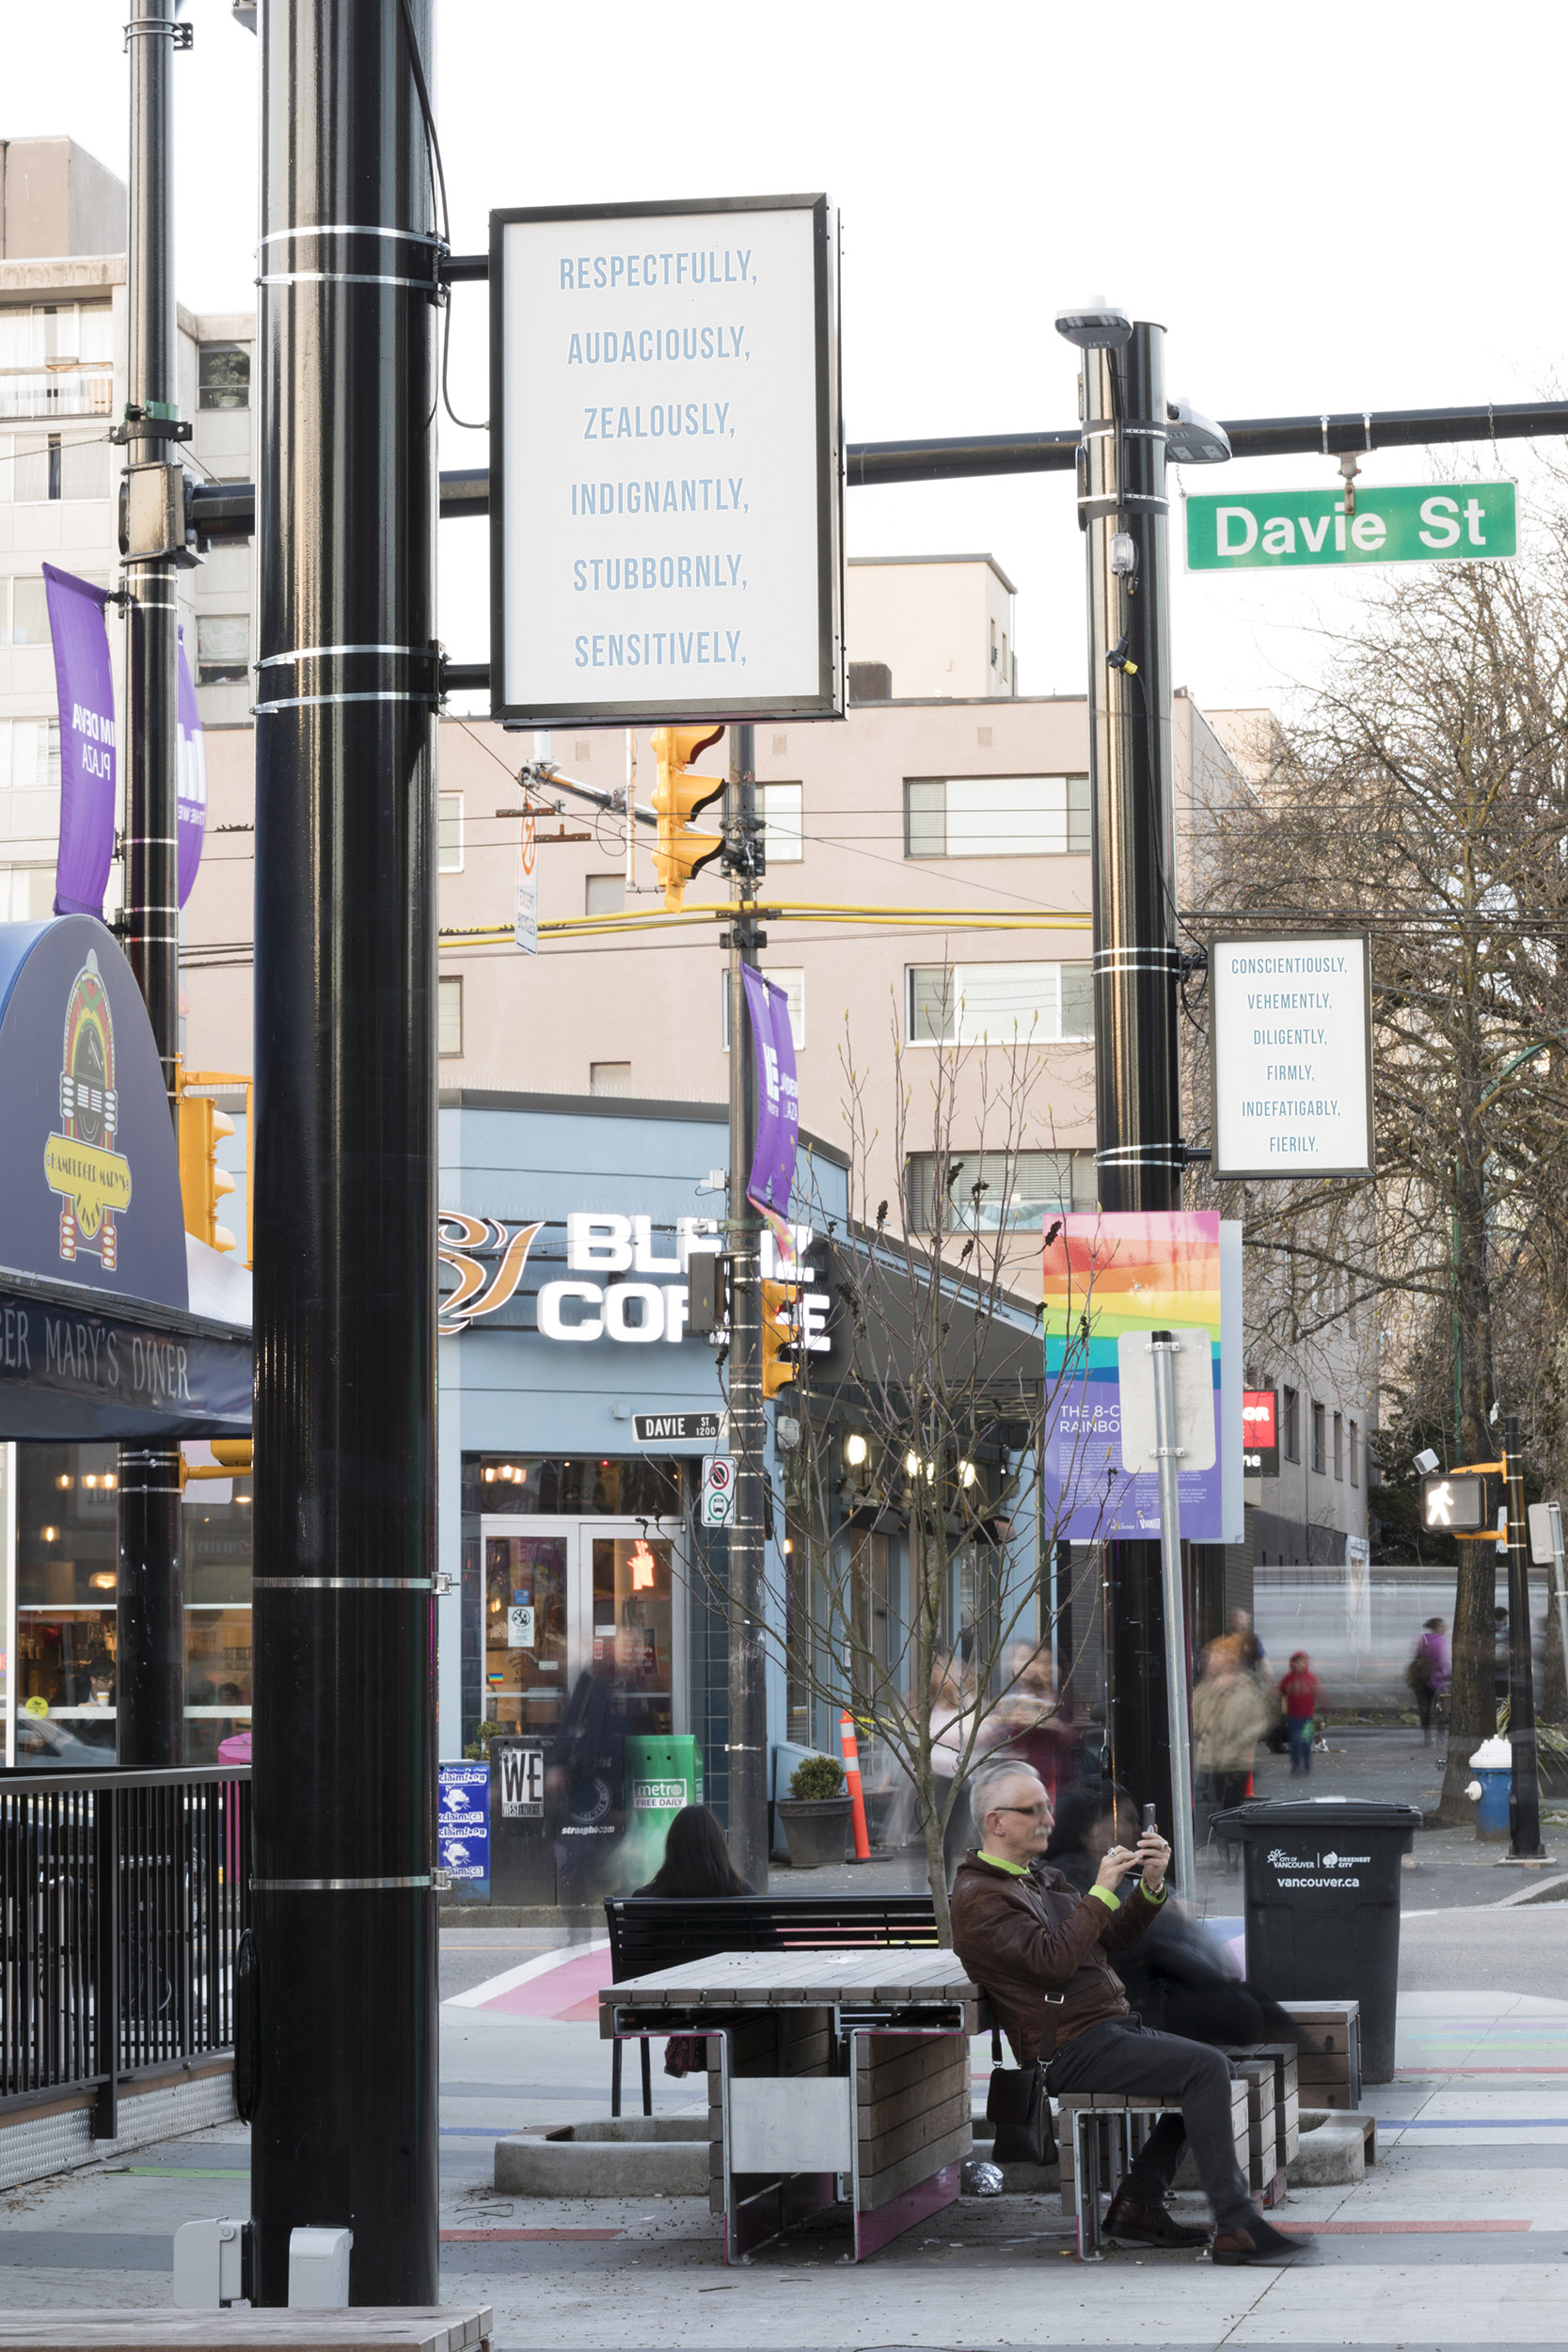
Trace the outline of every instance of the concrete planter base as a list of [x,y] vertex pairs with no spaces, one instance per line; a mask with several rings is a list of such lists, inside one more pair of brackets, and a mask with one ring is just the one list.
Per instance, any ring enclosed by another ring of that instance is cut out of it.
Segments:
[[537,2198],[706,2197],[709,2172],[708,2128],[705,2116],[599,2120],[562,2128],[545,2136],[522,2136],[497,2141],[494,2163],[494,2187],[499,2191]]

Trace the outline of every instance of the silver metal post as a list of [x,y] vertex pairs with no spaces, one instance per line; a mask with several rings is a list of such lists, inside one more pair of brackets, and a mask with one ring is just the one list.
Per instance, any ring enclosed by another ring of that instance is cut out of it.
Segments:
[[1565,1590],[1564,1547],[1560,1503],[1554,1501],[1547,1503],[1553,1548],[1553,1586],[1561,1651],[1564,1662],[1564,1673],[1568,1676],[1568,1595]]
[[1180,1343],[1169,1333],[1155,1333],[1151,1340],[1160,1504],[1165,1669],[1172,1797],[1171,1840],[1175,1883],[1179,1892],[1191,1899],[1196,1891],[1188,1669],[1180,1541],[1178,1473],[1180,1449],[1178,1445],[1174,1359]]

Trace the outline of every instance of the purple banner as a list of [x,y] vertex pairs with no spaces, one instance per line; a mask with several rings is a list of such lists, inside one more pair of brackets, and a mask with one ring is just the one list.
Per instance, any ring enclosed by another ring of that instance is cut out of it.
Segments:
[[207,807],[204,730],[185,653],[182,626],[179,633],[178,670],[178,900],[182,908],[185,905],[197,878],[203,850]]
[[799,1093],[787,993],[752,966],[741,967],[757,1063],[757,1110],[755,1149],[746,1197],[782,1238],[785,1235],[795,1172],[799,1122]]
[[46,563],[42,566],[55,669],[61,751],[61,807],[54,914],[84,914],[101,917],[113,850],[117,805],[114,696],[104,610],[109,593]]

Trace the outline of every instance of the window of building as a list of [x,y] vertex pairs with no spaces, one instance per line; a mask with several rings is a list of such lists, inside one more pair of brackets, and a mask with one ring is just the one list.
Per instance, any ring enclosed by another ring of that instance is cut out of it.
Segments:
[[[798,1053],[805,1044],[805,975],[803,969],[777,968],[769,966],[766,977],[785,991],[789,1009],[792,1041]],[[727,979],[721,978],[722,1050],[728,1052],[730,1043],[729,995]]]
[[1342,1482],[1344,1473],[1344,1426],[1343,1416],[1338,1410],[1333,1416],[1333,1472],[1335,1479]]
[[47,918],[52,914],[56,876],[55,864],[46,863],[0,866],[0,921],[31,922]]
[[1287,1386],[1282,1388],[1280,1420],[1282,1451],[1286,1459],[1297,1463],[1300,1459],[1300,1402],[1298,1390]]
[[198,616],[198,684],[203,686],[245,682],[248,675],[248,620],[245,614],[224,615],[203,614]]
[[[45,585],[42,575],[18,575],[9,581],[10,602],[8,642],[14,645],[41,645],[49,641],[49,630]],[[0,619],[4,618],[3,606],[0,606]]]
[[631,1064],[627,1061],[602,1061],[590,1064],[590,1096],[611,1098],[629,1098],[631,1091]]
[[109,416],[112,409],[113,347],[112,305],[59,303],[0,306],[0,417]]
[[573,755],[574,763],[582,763],[591,759],[593,747],[592,739],[575,739],[573,746]]
[[979,777],[905,779],[906,854],[912,859],[1086,854],[1090,847],[1089,788],[1087,776],[1010,775]]
[[1313,1472],[1323,1473],[1326,1469],[1326,1413],[1324,1406],[1314,1401],[1311,1406],[1311,1445],[1310,1467]]
[[948,1153],[911,1153],[906,1164],[906,1209],[911,1232],[927,1233],[938,1230],[938,1185],[944,1187],[951,1204],[940,1218],[943,1230],[973,1229],[982,1232],[1041,1230],[1046,1220],[1067,1211],[1092,1211],[1098,1198],[1094,1152],[1021,1152],[1008,1163],[1007,1155],[955,1149]]
[[100,437],[85,440],[55,434],[36,433],[0,437],[0,503],[32,503],[109,498],[111,490],[111,454],[107,440]]
[[625,907],[625,880],[622,874],[598,874],[585,877],[585,913],[591,916],[621,914]]
[[460,1057],[464,1051],[463,978],[458,976],[441,976],[438,980],[437,1019],[439,1057]]
[[464,799],[460,792],[440,792],[437,796],[437,871],[446,872],[462,871],[464,864]]
[[1037,1044],[1093,1039],[1092,967],[1085,963],[982,963],[908,967],[908,1038],[913,1044]]
[[243,409],[249,407],[250,373],[250,347],[240,344],[202,343],[198,352],[198,405],[202,410]]
[[1352,1487],[1359,1486],[1360,1481],[1359,1444],[1359,1431],[1357,1422],[1352,1418],[1348,1425],[1349,1478]]
[[757,802],[765,825],[765,855],[769,866],[801,861],[803,854],[802,825],[802,785],[799,782],[769,782],[756,786]]
[[9,788],[19,790],[58,788],[60,782],[60,738],[57,719],[0,719],[0,790]]

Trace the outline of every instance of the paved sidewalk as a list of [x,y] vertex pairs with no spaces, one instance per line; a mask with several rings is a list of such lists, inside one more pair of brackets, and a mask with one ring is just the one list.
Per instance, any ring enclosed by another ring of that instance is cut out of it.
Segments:
[[[966,2201],[859,2268],[845,2265],[842,2230],[809,2231],[744,2268],[725,2269],[706,2205],[698,2200],[531,2202],[495,2195],[489,2182],[496,2137],[607,2111],[609,2059],[591,2015],[602,1955],[582,1946],[542,1951],[495,1931],[444,1937],[443,1964],[467,1980],[442,2008],[443,2294],[495,2304],[502,2352],[641,2352],[641,2347],[747,2347],[747,2352],[997,2345],[1367,2344],[1449,2352],[1560,2342],[1568,2280],[1568,1999],[1493,1982],[1498,1977],[1568,1984],[1568,1907],[1465,1913],[1462,1936],[1439,1956],[1450,1981],[1423,1990],[1433,1938],[1463,1924],[1451,1912],[1406,1923],[1399,2076],[1365,2100],[1381,2116],[1382,2162],[1358,2187],[1294,2193],[1277,2219],[1321,2232],[1315,2249],[1286,2267],[1225,2272],[1191,2257],[1113,2252],[1103,2265],[1080,2265],[1054,2200]],[[171,2233],[182,2218],[248,2210],[247,2134],[230,2124],[0,2198],[0,2308],[166,2305]],[[655,2070],[659,2112],[701,2105]]]

